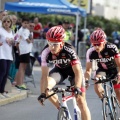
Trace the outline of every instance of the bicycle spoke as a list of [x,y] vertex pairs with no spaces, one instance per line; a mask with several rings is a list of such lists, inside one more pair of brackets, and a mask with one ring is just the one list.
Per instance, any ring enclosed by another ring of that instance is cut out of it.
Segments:
[[68,116],[68,112],[67,112],[66,108],[61,108],[58,113],[58,119],[56,120],[69,120]]
[[111,96],[113,97],[111,98],[113,103],[113,109],[114,115],[116,119],[116,120],[120,120],[120,105],[116,97],[115,96]]

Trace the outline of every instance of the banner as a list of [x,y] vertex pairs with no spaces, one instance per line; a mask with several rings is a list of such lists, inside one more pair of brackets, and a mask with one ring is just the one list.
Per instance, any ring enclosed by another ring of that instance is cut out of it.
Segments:
[[73,4],[78,6],[79,4],[79,8],[80,7],[86,10],[87,13],[90,13],[91,5],[91,0],[68,0],[69,2]]

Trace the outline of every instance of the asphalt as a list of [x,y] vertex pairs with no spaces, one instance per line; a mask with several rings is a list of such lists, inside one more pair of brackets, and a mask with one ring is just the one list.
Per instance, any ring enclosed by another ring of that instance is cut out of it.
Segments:
[[[6,105],[12,103],[12,102],[16,102],[24,99],[27,98],[30,93],[30,91],[23,90],[19,90],[15,87],[11,87],[11,91],[12,92],[8,93],[10,97],[8,98],[0,99],[0,106]],[[33,69],[33,71],[40,70],[40,67],[36,66],[34,66]]]
[[[8,95],[11,97],[8,98],[0,99],[0,106],[6,105],[11,103],[16,102],[21,100],[26,99],[31,92],[31,90],[20,90],[15,87],[14,88],[8,80],[8,84],[6,85],[9,90],[9,91]],[[39,65],[33,67],[33,71],[40,70],[40,67],[37,66]]]

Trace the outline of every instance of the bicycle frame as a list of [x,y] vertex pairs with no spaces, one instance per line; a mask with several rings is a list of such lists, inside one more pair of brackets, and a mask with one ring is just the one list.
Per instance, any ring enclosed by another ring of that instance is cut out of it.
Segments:
[[69,118],[67,119],[72,120],[72,118],[68,108],[67,103],[69,100],[72,100],[74,109],[74,120],[81,120],[79,119],[80,117],[78,113],[80,113],[80,111],[77,105],[76,99],[74,95],[74,93],[73,93],[70,95],[65,96],[63,92],[62,94],[62,104],[61,102],[62,107],[63,107],[67,108],[67,112],[66,110],[68,117]]
[[[111,112],[113,116],[112,116],[114,120],[114,115],[113,111],[112,107],[113,108],[111,100],[111,98],[113,91],[112,84],[110,80],[109,85],[106,83],[103,84],[105,94],[104,92],[104,98],[102,99],[107,98],[108,102],[108,105],[110,109],[110,113]],[[108,89],[109,87],[111,94],[111,96],[109,96]]]

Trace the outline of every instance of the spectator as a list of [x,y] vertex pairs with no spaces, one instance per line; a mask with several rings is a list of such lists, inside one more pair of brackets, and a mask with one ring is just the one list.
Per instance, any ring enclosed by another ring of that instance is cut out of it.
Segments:
[[[7,12],[5,11],[0,11],[0,28],[2,25],[2,19],[6,14],[7,16]],[[2,42],[0,42],[0,47],[2,44]]]
[[[17,57],[19,56],[18,53],[16,46],[13,46],[13,49],[14,59],[10,67],[9,74],[10,79],[12,84],[14,83],[14,79],[17,71],[19,69],[16,69],[15,64],[16,66],[16,61],[19,59]],[[13,15],[11,15],[12,19],[12,31],[15,37],[16,32],[18,31],[16,23],[17,21],[17,16]]]
[[39,21],[38,17],[36,17],[35,19],[34,17],[34,22],[35,26],[33,32],[33,38],[35,39],[39,39],[41,37],[40,34],[42,29],[42,25]]
[[47,31],[54,25],[50,22],[48,22],[47,27],[46,26],[43,30],[43,33],[42,38],[45,39],[46,39],[46,35]]
[[0,41],[3,43],[1,47],[0,45],[0,98],[10,97],[5,91],[5,87],[8,75],[11,62],[13,60],[12,49],[12,45],[14,40],[13,40],[14,38],[11,27],[12,27],[12,21],[11,16],[7,16],[9,15],[5,16],[2,19],[2,27],[0,27]]
[[1,11],[0,12],[0,28],[2,25],[2,18],[7,15],[8,15],[7,11],[5,10]]
[[[78,36],[77,43],[77,51],[78,53],[78,48],[79,42],[82,42],[83,40],[84,35],[80,28],[78,28],[78,34],[77,38]],[[75,32],[76,25],[74,28],[74,38],[76,33]],[[73,46],[75,46],[75,40],[71,43],[73,43]]]
[[69,28],[69,22],[67,21],[63,21],[63,25],[62,23],[64,30],[65,28],[65,35],[66,33],[65,42],[67,42],[72,43],[74,39],[74,35],[72,30],[70,29]]
[[120,47],[120,33],[116,27],[115,30],[112,32],[113,42],[119,49]]
[[13,15],[12,16],[12,20],[13,24],[12,25],[12,29],[14,34],[18,31],[17,22],[17,16]]
[[31,43],[30,45],[31,41],[29,37],[30,37],[30,32],[28,28],[29,22],[30,21],[26,18],[23,18],[22,21],[22,26],[19,30],[17,34],[18,35],[18,39],[17,40],[19,43],[19,53],[20,63],[18,71],[15,78],[16,83],[16,87],[19,89],[24,90],[28,90],[25,85],[23,81],[24,81],[25,70],[26,70],[27,65],[30,61]]
[[31,47],[30,52],[32,52],[33,42],[34,41],[33,37],[33,33],[35,24],[34,23],[30,21],[28,27],[28,28],[30,32],[29,38],[31,41],[30,45]]
[[19,30],[21,28],[22,24],[22,18],[18,18],[17,21],[16,26],[17,24],[17,29]]

